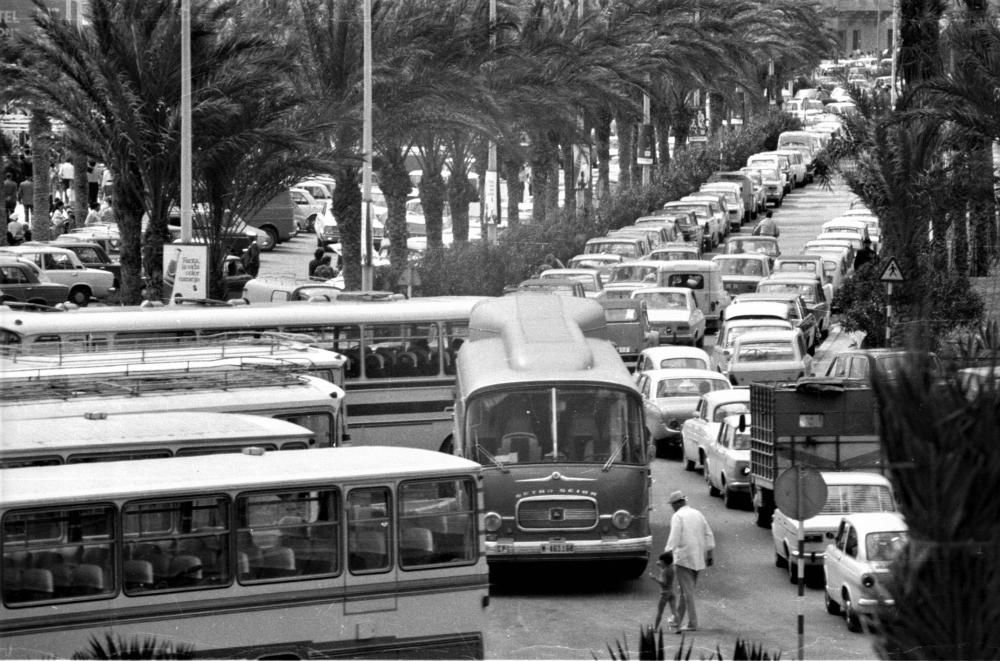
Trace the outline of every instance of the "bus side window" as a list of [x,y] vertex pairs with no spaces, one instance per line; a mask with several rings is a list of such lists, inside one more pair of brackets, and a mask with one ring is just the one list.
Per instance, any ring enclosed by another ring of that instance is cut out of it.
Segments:
[[401,484],[399,492],[400,566],[404,569],[416,569],[444,564],[466,564],[475,562],[477,558],[477,546],[473,505],[475,498],[474,484],[467,478],[407,482]]
[[385,488],[353,489],[348,496],[348,566],[352,573],[362,573],[384,571],[389,569],[391,559],[389,550],[391,529],[389,493]]
[[311,447],[336,447],[340,440],[333,416],[326,412],[317,412],[313,413],[304,412],[292,414],[279,415],[273,416],[277,419],[284,420],[301,426],[313,431],[315,440],[311,440]]

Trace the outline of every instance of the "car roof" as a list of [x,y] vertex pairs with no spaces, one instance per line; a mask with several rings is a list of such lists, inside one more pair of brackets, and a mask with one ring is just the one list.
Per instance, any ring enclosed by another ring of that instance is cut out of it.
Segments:
[[633,291],[631,295],[632,298],[640,298],[635,294],[640,293],[673,293],[685,295],[684,297],[693,296],[693,293],[691,289],[683,287],[669,287],[648,286],[644,287],[640,287]]
[[729,383],[727,378],[719,372],[708,369],[682,368],[659,368],[661,369],[648,370],[642,373],[654,381],[658,381],[667,378],[704,378],[712,380],[720,380]]
[[[594,278],[598,277],[599,273],[595,269],[579,268],[555,268],[542,271],[540,275],[540,279],[570,279],[570,276],[586,276]],[[565,276],[563,277],[555,277],[557,276]]]
[[[739,304],[741,306],[746,304],[775,302],[781,301],[786,302],[801,298],[801,295],[793,292],[747,292],[749,293],[738,294],[731,303],[731,305]],[[737,308],[730,308],[734,310]]]
[[759,316],[786,318],[789,313],[787,303],[767,301],[753,301],[740,300],[727,307],[725,314],[726,320]]
[[663,262],[657,267],[661,270],[668,271],[707,271],[718,270],[719,266],[713,263],[709,260],[676,260]]
[[908,526],[902,515],[897,512],[867,512],[865,513],[854,513],[845,515],[841,518],[847,521],[863,535],[874,532],[887,531],[891,532],[908,530]]
[[755,235],[749,236],[738,236],[730,237],[729,242],[742,242],[746,241],[753,242],[778,243],[778,237]]
[[776,258],[775,262],[776,264],[785,262],[806,261],[820,261],[821,256],[813,254],[784,254]]
[[770,261],[767,255],[762,253],[721,253],[713,256],[711,261],[757,259],[758,261],[762,260],[766,260]]
[[733,387],[735,388],[708,392],[702,395],[708,405],[713,408],[725,403],[746,402],[750,402],[750,389],[747,387]]
[[884,485],[890,486],[889,480],[885,477],[877,473],[861,471],[821,471],[820,473],[827,485],[863,484]]
[[2,250],[13,252],[19,254],[39,252],[69,253],[76,255],[71,250],[50,244],[31,242],[30,243],[17,246],[3,246]]
[[751,331],[739,336],[735,341],[735,344],[744,344],[756,342],[771,341],[781,340],[782,341],[788,340],[789,341],[794,340],[797,335],[801,335],[801,331],[794,329],[775,329],[773,330]]
[[654,360],[661,360],[666,358],[683,357],[695,357],[710,360],[707,352],[700,348],[680,345],[669,345],[665,346],[650,347],[643,350],[640,355],[648,356]]
[[804,272],[800,271],[778,271],[761,281],[763,283],[778,281],[785,282],[790,282],[799,284],[804,283],[822,283],[819,275],[815,273]]
[[679,250],[699,252],[699,247],[693,243],[681,242],[670,242],[660,245],[648,254],[653,254],[659,252],[666,252]]

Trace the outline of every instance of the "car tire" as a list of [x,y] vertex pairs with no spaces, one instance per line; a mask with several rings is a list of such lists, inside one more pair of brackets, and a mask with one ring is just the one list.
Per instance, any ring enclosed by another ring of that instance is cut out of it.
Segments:
[[703,348],[704,346],[704,335],[702,335],[695,341],[694,346],[697,348]]
[[828,593],[824,589],[824,600],[827,613],[833,615],[841,615],[841,609],[838,603],[830,597]]
[[774,562],[776,567],[783,569],[787,568],[788,561],[785,557],[781,556],[782,555],[775,550],[775,560]]
[[849,632],[858,633],[862,631],[862,626],[860,618],[854,609],[850,594],[844,594],[844,605],[843,609],[846,625]]
[[725,485],[723,485],[722,496],[724,506],[728,509],[739,509],[739,495]]
[[89,288],[81,286],[73,288],[70,292],[67,300],[80,307],[85,307],[89,304],[91,296],[91,292]]
[[722,496],[722,491],[714,486],[710,478],[710,474],[707,466],[706,465],[704,473],[706,480],[708,484],[708,492],[710,496],[714,497],[718,497]]
[[789,581],[792,584],[797,584],[799,576],[798,575],[798,561],[793,559],[789,553],[788,555],[787,566]]
[[259,245],[262,252],[269,252],[274,249],[278,242],[278,236],[276,230],[270,227],[265,227],[260,230],[265,233],[266,238],[264,242]]
[[695,471],[696,467],[696,463],[692,460],[688,459],[685,459],[685,465],[684,467],[686,471],[691,471],[691,472]]

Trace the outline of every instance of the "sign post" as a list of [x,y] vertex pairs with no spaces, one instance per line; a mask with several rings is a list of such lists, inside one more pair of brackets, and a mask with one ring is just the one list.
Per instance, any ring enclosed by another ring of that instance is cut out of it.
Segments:
[[[797,622],[798,644],[798,659],[804,661],[804,577],[805,573],[804,554],[804,520],[817,515],[825,504],[828,496],[826,483],[819,472],[809,467],[793,466],[781,473],[775,481],[774,492],[775,504],[783,513],[798,522],[797,547],[798,547],[797,560],[798,608]],[[789,557],[787,562],[792,563],[793,559]]]
[[893,284],[905,282],[905,278],[894,257],[889,257],[882,269],[880,276],[880,280],[887,285],[886,323],[885,338],[886,346],[889,346],[891,338],[892,304]]

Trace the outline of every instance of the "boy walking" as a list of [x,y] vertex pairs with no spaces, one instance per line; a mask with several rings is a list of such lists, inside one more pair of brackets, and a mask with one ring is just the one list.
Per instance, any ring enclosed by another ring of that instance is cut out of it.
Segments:
[[676,600],[673,589],[675,574],[673,563],[673,553],[669,551],[662,552],[657,561],[657,572],[648,575],[662,587],[654,626],[654,630],[659,629],[665,607],[669,604],[671,615],[668,619],[667,626],[674,629],[677,625]]

